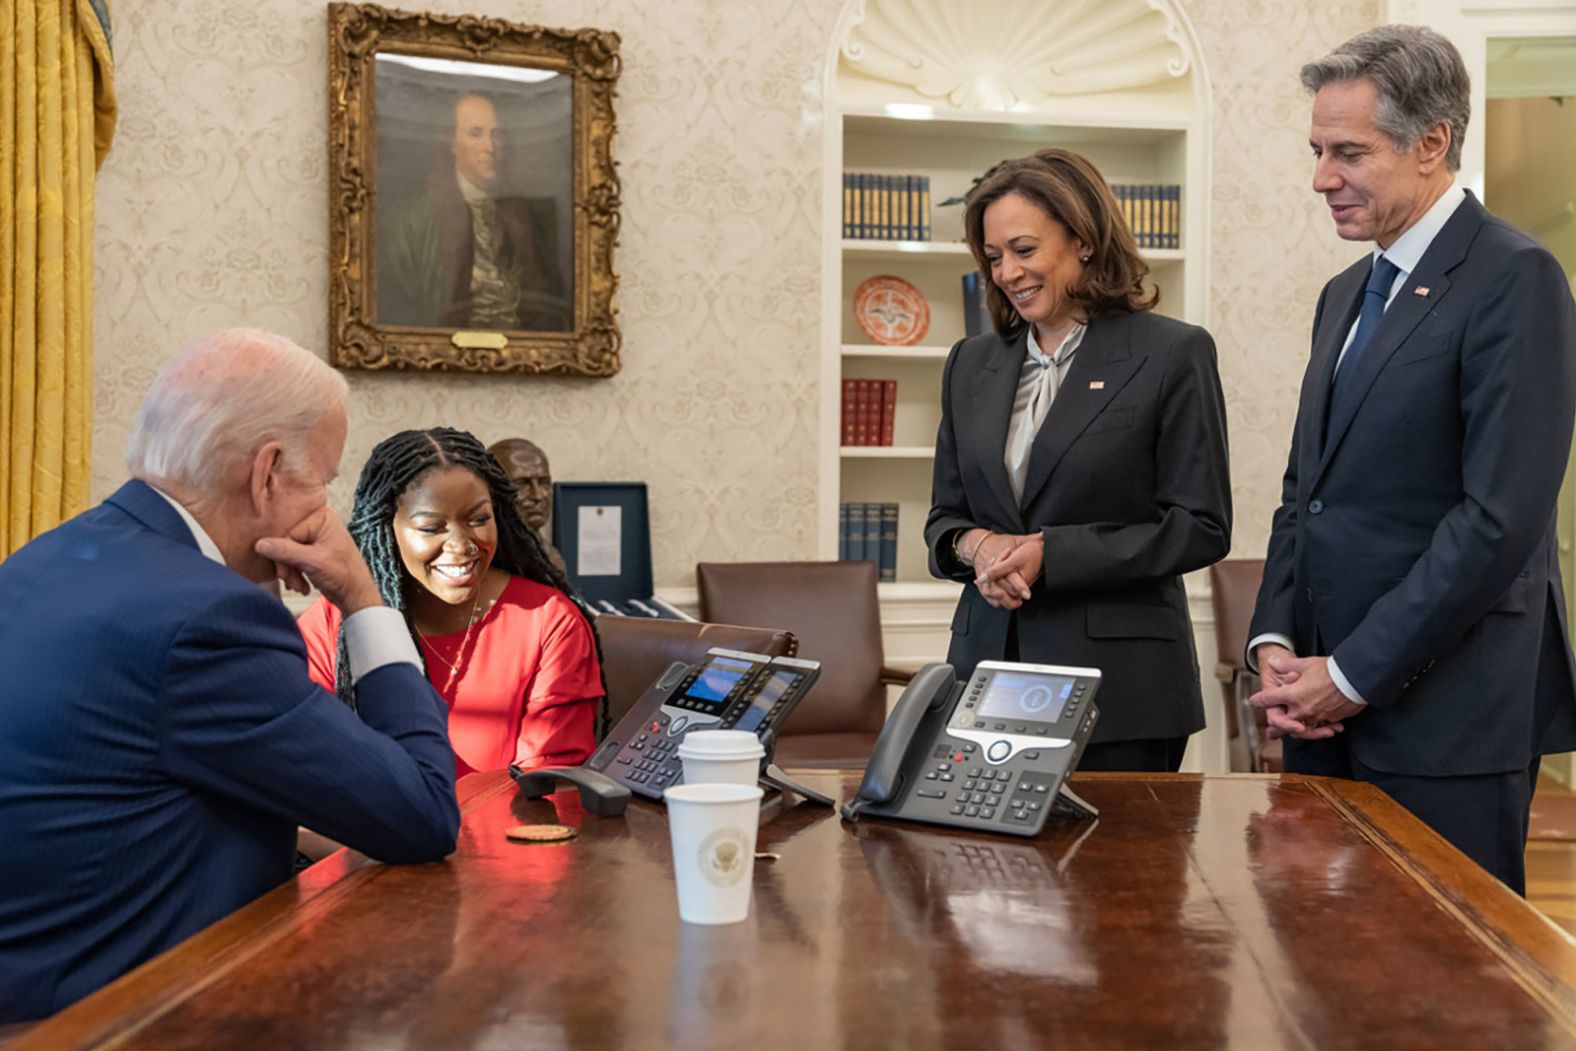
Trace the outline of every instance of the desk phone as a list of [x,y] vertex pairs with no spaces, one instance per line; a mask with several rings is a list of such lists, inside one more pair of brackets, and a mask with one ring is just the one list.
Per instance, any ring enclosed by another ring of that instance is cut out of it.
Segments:
[[688,732],[709,729],[738,729],[756,733],[766,751],[763,770],[771,759],[777,729],[808,692],[819,676],[820,665],[813,661],[712,648],[703,661],[692,665],[677,661],[667,669],[611,731],[586,763],[644,797],[660,800],[665,789],[682,782],[682,767],[676,750]]
[[949,664],[931,664],[922,669],[903,694],[883,728],[856,797],[842,808],[844,818],[887,817],[1018,836],[1038,835],[1053,809],[1094,817],[1096,812],[1065,786],[1098,719],[1094,698],[1102,675],[1097,669],[990,661],[982,661],[968,681],[960,684]]

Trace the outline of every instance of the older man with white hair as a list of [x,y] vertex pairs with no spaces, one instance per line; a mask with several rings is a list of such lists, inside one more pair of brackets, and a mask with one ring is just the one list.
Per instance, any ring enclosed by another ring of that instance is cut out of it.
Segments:
[[[440,859],[454,848],[458,818],[444,704],[427,683],[400,614],[385,607],[368,569],[325,496],[346,436],[345,381],[318,358],[278,335],[231,329],[196,343],[165,365],[140,408],[127,453],[131,480],[100,505],[27,544],[0,567],[0,829],[0,1022],[37,1018],[64,1007],[284,881],[290,874],[298,824],[383,860],[414,863]],[[315,584],[344,614],[358,713],[312,683],[295,623],[276,597],[257,585],[279,579],[298,589]]]

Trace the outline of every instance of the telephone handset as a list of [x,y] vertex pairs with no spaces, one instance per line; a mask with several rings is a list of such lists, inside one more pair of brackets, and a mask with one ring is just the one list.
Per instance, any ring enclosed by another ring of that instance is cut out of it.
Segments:
[[908,685],[882,730],[856,797],[841,809],[850,822],[866,816],[894,818],[1023,836],[1038,835],[1053,808],[1093,817],[1098,813],[1065,787],[1099,716],[1093,700],[1102,673],[1095,669],[984,660],[967,683],[960,684],[949,664],[929,664]]
[[685,735],[702,729],[740,729],[756,733],[766,751],[763,769],[770,763],[777,729],[812,687],[819,675],[820,665],[813,661],[712,648],[701,662],[691,665],[676,661],[662,674],[610,732],[585,765],[612,777],[640,796],[660,800],[665,789],[682,782],[682,767],[676,752]]

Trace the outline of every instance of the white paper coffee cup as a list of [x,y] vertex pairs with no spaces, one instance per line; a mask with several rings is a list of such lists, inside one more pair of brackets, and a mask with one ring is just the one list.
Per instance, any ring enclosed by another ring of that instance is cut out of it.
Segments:
[[683,784],[730,784],[753,786],[758,782],[761,761],[765,754],[762,744],[752,732],[735,730],[700,730],[687,734],[676,750],[682,764]]
[[710,925],[743,922],[749,914],[755,848],[762,790],[757,785],[711,784],[681,784],[665,791],[680,916],[684,922]]

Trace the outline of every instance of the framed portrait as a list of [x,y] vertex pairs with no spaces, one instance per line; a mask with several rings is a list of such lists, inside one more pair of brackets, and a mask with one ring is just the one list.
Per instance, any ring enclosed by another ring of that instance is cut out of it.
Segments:
[[556,30],[486,18],[405,13],[371,5],[330,4],[330,354],[336,367],[610,375],[619,371],[621,341],[613,306],[617,282],[612,259],[619,226],[620,188],[610,152],[615,126],[612,104],[620,64],[618,35],[596,30]]

